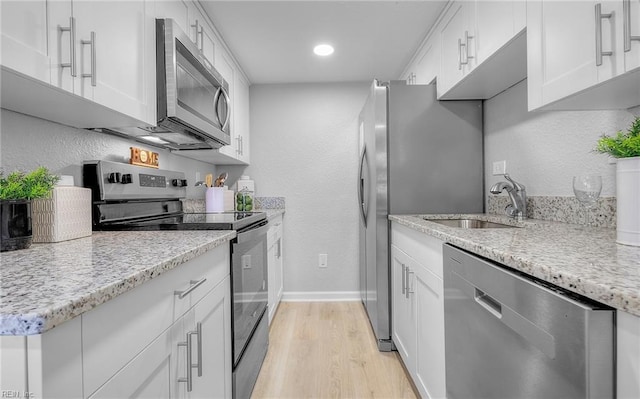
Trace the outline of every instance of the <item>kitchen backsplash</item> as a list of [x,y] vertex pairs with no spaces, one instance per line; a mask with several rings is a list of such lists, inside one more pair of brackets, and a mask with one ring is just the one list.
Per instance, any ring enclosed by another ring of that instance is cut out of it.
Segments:
[[[580,204],[575,197],[567,196],[531,196],[527,198],[527,213],[529,218],[562,222],[576,224],[584,224],[584,209]],[[591,220],[593,225],[599,227],[604,227],[615,228],[616,224],[616,197],[602,197],[598,199],[595,207],[591,209]],[[501,196],[488,196],[488,202],[487,213],[505,215],[504,209],[511,202],[507,196],[499,195]]]
[[256,209],[285,209],[285,197],[255,197],[254,200],[256,205]]
[[[285,197],[254,197],[255,205],[255,210],[278,209],[285,209]],[[205,199],[182,199],[184,212],[190,213],[205,212]]]

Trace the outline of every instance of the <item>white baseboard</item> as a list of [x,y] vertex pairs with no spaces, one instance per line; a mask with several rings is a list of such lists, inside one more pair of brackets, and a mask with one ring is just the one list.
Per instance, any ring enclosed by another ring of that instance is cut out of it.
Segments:
[[360,291],[319,291],[314,292],[283,292],[282,301],[287,302],[333,302],[356,301],[361,301]]

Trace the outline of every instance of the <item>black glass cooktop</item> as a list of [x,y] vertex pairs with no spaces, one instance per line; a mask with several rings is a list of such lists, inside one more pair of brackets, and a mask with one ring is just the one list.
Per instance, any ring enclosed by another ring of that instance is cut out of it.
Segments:
[[144,218],[106,223],[96,226],[98,230],[210,230],[241,230],[246,227],[254,225],[266,220],[266,212],[221,212],[219,213],[185,213],[176,215],[168,216]]

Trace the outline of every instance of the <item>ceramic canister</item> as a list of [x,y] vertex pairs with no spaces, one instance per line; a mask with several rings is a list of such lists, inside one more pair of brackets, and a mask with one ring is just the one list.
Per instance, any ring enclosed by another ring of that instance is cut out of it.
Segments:
[[630,158],[617,158],[616,183],[617,209],[617,237],[616,241],[621,244],[636,246],[640,246],[640,157],[634,157]]

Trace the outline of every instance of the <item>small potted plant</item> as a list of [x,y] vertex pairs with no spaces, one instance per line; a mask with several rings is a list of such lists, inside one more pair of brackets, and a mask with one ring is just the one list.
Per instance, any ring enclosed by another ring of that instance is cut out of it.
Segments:
[[28,173],[16,171],[6,175],[0,172],[0,251],[7,251],[27,248],[31,245],[32,235],[31,205],[33,199],[49,197],[60,176],[50,174],[47,168],[42,166]]
[[597,143],[596,152],[607,154],[617,159],[616,172],[617,222],[617,242],[622,244],[640,246],[640,117],[636,117],[626,132],[619,131],[613,136],[602,136]]

